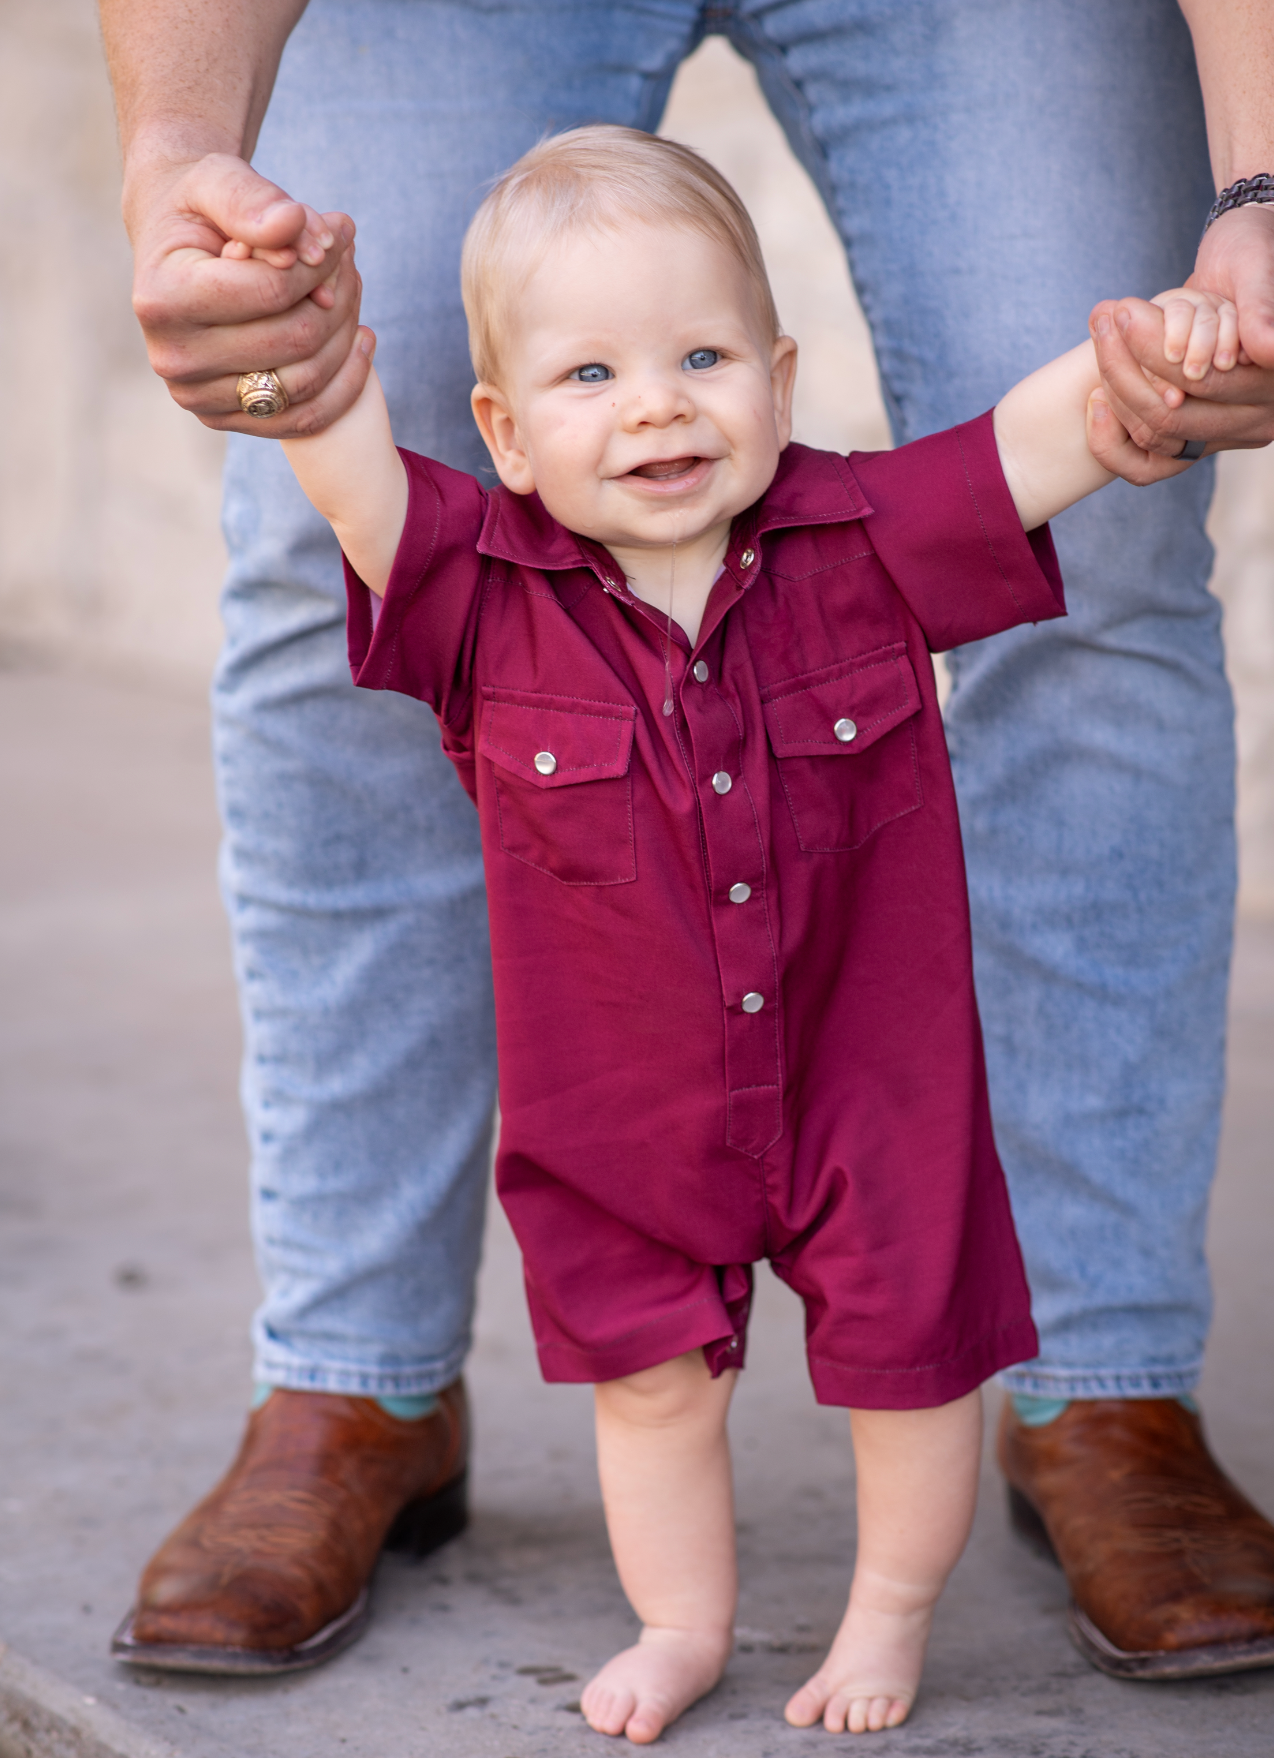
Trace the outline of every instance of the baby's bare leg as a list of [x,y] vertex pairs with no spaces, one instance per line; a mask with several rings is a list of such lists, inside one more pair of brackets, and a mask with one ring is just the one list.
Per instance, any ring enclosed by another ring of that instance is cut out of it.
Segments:
[[974,1512],[981,1445],[982,1395],[976,1391],[951,1404],[913,1411],[851,1411],[857,1475],[858,1549],[848,1608],[831,1649],[819,1672],[790,1699],[785,1712],[789,1724],[805,1728],[820,1720],[829,1731],[863,1732],[896,1726],[906,1718],[918,1686],[934,1607],[948,1576],[965,1546]]
[[580,1704],[591,1727],[645,1744],[719,1681],[730,1652],[737,1588],[731,1471],[725,1423],[736,1374],[731,1371],[712,1381],[700,1349],[651,1369],[595,1387],[599,1470],[609,1533],[621,1584],[643,1626],[638,1643],[610,1660],[584,1690]]

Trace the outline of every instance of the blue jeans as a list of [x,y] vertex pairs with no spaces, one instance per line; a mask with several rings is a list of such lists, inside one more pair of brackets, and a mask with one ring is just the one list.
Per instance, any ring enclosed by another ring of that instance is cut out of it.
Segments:
[[[311,0],[287,50],[256,164],[299,196],[355,214],[367,304],[400,441],[463,468],[486,469],[466,399],[471,380],[457,277],[458,244],[486,183],[544,132],[599,119],[656,128],[677,66],[708,31],[724,33],[756,66],[767,97],[841,233],[875,341],[896,438],[909,439],[977,414],[1025,372],[1081,338],[1099,296],[1153,292],[1185,277],[1211,190],[1189,37],[1172,0]],[[1171,1394],[1195,1384],[1210,1313],[1202,1234],[1217,1137],[1233,886],[1231,712],[1203,525],[1213,478],[1206,463],[1149,492],[1116,485],[1055,523],[1071,612],[1067,622],[1014,632],[955,654],[948,726],[962,807],[994,1110],[1042,1334],[1042,1356],[1007,1376],[1015,1389],[1059,1396]],[[288,1386],[404,1394],[433,1391],[458,1372],[468,1341],[494,1083],[492,1020],[476,817],[440,754],[433,718],[412,701],[354,692],[347,677],[338,553],[272,444],[232,437],[227,470],[227,645],[215,682],[217,760],[226,827],[224,870],[247,1032],[244,1091],[253,1145],[255,1233],[266,1295],[256,1323],[259,1378]]]

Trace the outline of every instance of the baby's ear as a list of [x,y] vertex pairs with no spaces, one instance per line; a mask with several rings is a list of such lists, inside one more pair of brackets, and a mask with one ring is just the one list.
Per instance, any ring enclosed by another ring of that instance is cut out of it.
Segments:
[[531,494],[535,487],[530,462],[522,445],[515,418],[506,398],[497,386],[484,382],[475,386],[471,394],[471,405],[476,422],[502,483],[516,494]]
[[781,450],[790,442],[792,429],[792,409],[797,363],[797,345],[793,337],[779,336],[772,345],[770,371],[776,426]]

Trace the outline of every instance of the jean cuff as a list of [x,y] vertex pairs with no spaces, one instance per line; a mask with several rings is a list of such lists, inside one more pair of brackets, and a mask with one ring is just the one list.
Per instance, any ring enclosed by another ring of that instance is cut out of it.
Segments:
[[417,1398],[438,1393],[460,1377],[467,1351],[467,1345],[438,1362],[412,1368],[372,1370],[320,1364],[272,1361],[267,1354],[257,1355],[252,1376],[256,1384],[290,1390],[335,1393],[376,1398]]
[[1116,1371],[1096,1369],[1055,1369],[1031,1364],[1006,1371],[998,1376],[998,1382],[1007,1392],[1048,1399],[1072,1400],[1174,1398],[1193,1392],[1198,1384],[1203,1363],[1199,1362],[1172,1369],[1162,1368]]

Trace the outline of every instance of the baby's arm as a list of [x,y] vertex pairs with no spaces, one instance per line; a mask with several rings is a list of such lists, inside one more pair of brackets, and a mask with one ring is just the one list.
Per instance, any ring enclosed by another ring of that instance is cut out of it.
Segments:
[[[280,442],[301,486],[316,510],[327,519],[356,573],[375,594],[384,594],[406,519],[408,503],[407,474],[394,443],[382,387],[373,368],[359,397],[345,414],[317,435]],[[361,328],[354,344],[369,352],[375,347],[371,331]]]
[[1009,391],[994,410],[994,428],[1003,472],[1025,530],[1031,530],[1115,478],[1098,462],[1088,445],[1087,431],[1089,401],[1101,382],[1092,342],[1086,342],[1022,380]]
[[[1093,344],[1088,341],[1015,385],[995,409],[995,432],[1005,476],[1025,529],[1036,527],[1118,476],[1141,485],[1178,474],[1190,464],[1148,453],[1135,446],[1105,402]],[[1237,360],[1237,327],[1230,322],[1234,307],[1207,294],[1175,289],[1154,301],[1164,312],[1167,357],[1186,361],[1192,376],[1202,377],[1212,363],[1226,370]]]

